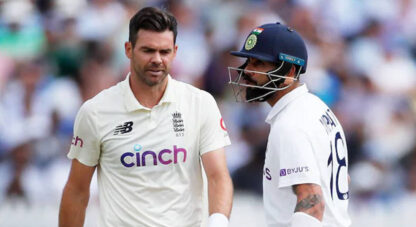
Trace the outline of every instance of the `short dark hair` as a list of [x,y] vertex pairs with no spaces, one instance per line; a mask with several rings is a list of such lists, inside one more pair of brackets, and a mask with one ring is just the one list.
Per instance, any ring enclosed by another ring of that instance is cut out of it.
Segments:
[[280,67],[282,64],[283,62],[283,65],[279,71],[275,72],[277,75],[281,75],[286,76],[289,72],[291,70],[292,66],[295,66],[295,76],[298,75],[299,71],[301,70],[301,66],[288,62],[284,61],[278,60],[276,64],[275,63],[276,67]]
[[153,7],[145,7],[137,12],[131,19],[129,25],[129,40],[134,48],[137,39],[138,31],[141,29],[154,31],[158,32],[162,32],[168,30],[173,32],[174,36],[174,43],[176,43],[177,29],[177,20],[173,15],[166,11]]

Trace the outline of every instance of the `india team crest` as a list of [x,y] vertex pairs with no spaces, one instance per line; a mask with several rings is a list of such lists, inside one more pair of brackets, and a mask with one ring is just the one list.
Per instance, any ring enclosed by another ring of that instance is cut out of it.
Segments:
[[247,50],[251,50],[255,46],[257,42],[257,38],[256,34],[251,34],[247,39],[245,45],[245,49]]
[[257,42],[257,35],[261,34],[262,33],[264,29],[262,28],[255,28],[251,33],[251,34],[247,39],[245,45],[245,49],[248,50],[253,49]]

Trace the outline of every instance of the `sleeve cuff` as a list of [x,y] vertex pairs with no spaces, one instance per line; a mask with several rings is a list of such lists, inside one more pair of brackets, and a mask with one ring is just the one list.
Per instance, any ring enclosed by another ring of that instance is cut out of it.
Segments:
[[220,213],[214,213],[210,215],[208,221],[208,227],[227,227],[229,222],[228,219],[224,214]]
[[292,217],[291,224],[290,226],[293,227],[306,227],[304,226],[313,227],[323,227],[322,223],[316,218],[303,212],[295,212]]

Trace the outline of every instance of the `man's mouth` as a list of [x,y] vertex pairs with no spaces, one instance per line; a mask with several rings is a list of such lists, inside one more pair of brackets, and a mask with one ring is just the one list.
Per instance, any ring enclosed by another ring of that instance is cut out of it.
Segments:
[[149,69],[146,71],[152,74],[163,74],[164,72],[164,70],[162,69]]

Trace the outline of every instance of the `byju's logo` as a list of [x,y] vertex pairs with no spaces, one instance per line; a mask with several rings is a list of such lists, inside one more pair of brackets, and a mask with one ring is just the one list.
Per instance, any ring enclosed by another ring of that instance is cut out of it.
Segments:
[[119,125],[115,128],[114,133],[114,135],[118,135],[119,133],[124,134],[132,131],[133,122],[131,121],[127,122],[126,121],[123,125]]
[[301,167],[291,168],[284,169],[281,169],[280,172],[280,176],[284,176],[292,174],[305,172],[309,172],[309,167],[305,166]]
[[176,164],[180,162],[186,163],[187,152],[185,148],[179,148],[175,145],[173,146],[173,150],[169,149],[163,149],[159,152],[155,152],[150,150],[141,152],[142,146],[136,143],[133,148],[135,152],[127,152],[122,154],[120,158],[121,164],[126,167],[130,167],[137,166],[137,167],[149,165],[149,161],[153,163],[153,167],[159,164],[168,165],[172,163]]

